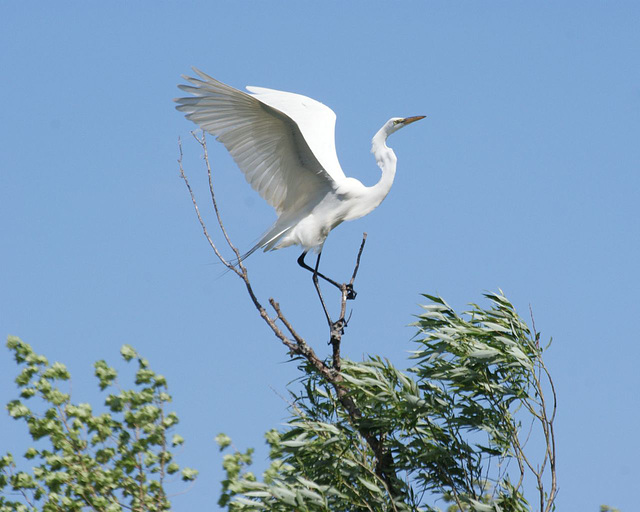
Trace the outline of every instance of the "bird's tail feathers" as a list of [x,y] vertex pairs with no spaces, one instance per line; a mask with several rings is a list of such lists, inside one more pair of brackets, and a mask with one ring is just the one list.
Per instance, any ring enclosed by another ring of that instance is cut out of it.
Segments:
[[274,249],[277,244],[281,239],[293,226],[284,226],[286,227],[278,226],[277,222],[274,226],[267,231],[253,247],[239,257],[229,261],[230,264],[236,265],[243,261],[259,249],[263,248],[265,252]]

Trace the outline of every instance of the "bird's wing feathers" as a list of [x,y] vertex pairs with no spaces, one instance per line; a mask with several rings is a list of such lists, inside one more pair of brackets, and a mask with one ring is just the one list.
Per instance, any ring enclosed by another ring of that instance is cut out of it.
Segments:
[[[311,118],[318,114],[310,114],[301,122],[307,131],[303,131],[302,127],[291,114],[303,107],[295,108],[293,100],[286,101],[282,95],[290,94],[254,88],[255,96],[245,93],[220,82],[194,68],[201,79],[185,77],[192,85],[180,85],[181,89],[191,93],[193,97],[177,99],[177,109],[186,113],[186,117],[217,137],[225,146],[251,185],[279,214],[300,208],[309,203],[323,190],[330,190],[334,185],[334,181],[344,175],[339,167],[328,169],[332,165],[321,162],[310,146],[309,138],[327,130],[326,111],[333,112],[325,106],[318,126],[312,131],[306,125],[313,126]],[[325,146],[326,135],[318,135],[321,145]],[[291,95],[305,100],[320,105],[319,103],[299,95]],[[330,126],[332,138],[335,115]],[[332,143],[333,151],[335,157],[335,147]]]
[[329,107],[314,99],[298,94],[254,86],[247,86],[246,89],[251,92],[253,97],[270,106],[284,113],[296,123],[310,148],[327,173],[336,181],[345,178],[337,157],[335,142],[335,131],[336,115]]

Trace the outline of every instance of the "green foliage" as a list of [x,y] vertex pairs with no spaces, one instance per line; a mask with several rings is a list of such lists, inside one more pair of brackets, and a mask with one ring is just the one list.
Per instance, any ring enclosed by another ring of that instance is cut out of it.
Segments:
[[[168,476],[180,471],[169,448],[181,445],[184,440],[175,433],[169,442],[168,434],[179,421],[175,413],[165,411],[165,404],[171,400],[165,378],[151,370],[146,360],[138,356],[134,349],[125,345],[120,352],[126,362],[137,360],[134,389],[115,390],[106,397],[105,404],[109,412],[95,415],[90,404],[73,404],[70,395],[57,386],[71,378],[66,367],[59,363],[49,364],[45,357],[34,353],[31,347],[16,337],[9,337],[7,345],[14,354],[15,361],[22,369],[16,380],[20,390],[20,398],[7,404],[8,413],[15,419],[25,422],[33,439],[40,442],[26,451],[24,457],[34,465],[31,473],[19,469],[11,453],[0,459],[0,512],[42,511],[46,512],[92,510],[110,512],[129,510],[156,512],[170,510],[170,505],[164,486]],[[117,378],[116,370],[99,360],[94,366],[101,390],[113,388]],[[182,480],[189,481],[195,479],[197,471],[184,467],[181,473]],[[45,409],[37,412],[25,402],[38,398]]]
[[[270,511],[400,511],[439,510],[435,505],[438,501],[451,503],[448,510],[481,511],[525,511],[531,510],[521,491],[525,465],[518,438],[521,426],[516,413],[519,409],[536,417],[541,400],[538,375],[542,352],[537,334],[532,333],[504,296],[489,294],[491,308],[484,309],[474,305],[469,313],[458,315],[440,298],[427,296],[431,301],[416,323],[418,348],[411,355],[416,364],[406,372],[397,369],[388,361],[374,356],[363,362],[342,361],[342,386],[361,412],[357,420],[347,413],[335,389],[307,363],[302,363],[301,392],[292,395],[291,417],[284,430],[267,432],[271,464],[259,480],[249,470],[252,452],[226,454],[223,465],[227,475],[219,504],[233,511],[265,510]],[[391,456],[395,478],[390,482],[381,477],[376,456],[366,438],[371,436],[381,440]],[[514,458],[515,484],[506,469]],[[222,450],[231,444],[226,435],[220,445]]]
[[[425,296],[431,301],[417,319],[416,349],[411,354],[412,367],[403,372],[385,359],[373,356],[362,362],[344,361],[330,379],[305,359],[299,359],[302,376],[291,395],[290,418],[284,428],[267,432],[266,439],[270,449],[270,465],[259,478],[250,470],[254,450],[236,451],[229,437],[220,433],[215,440],[223,453],[224,478],[219,504],[231,511],[370,512],[436,511],[443,507],[449,512],[524,512],[532,509],[523,495],[524,475],[532,475],[539,494],[535,508],[551,512],[556,491],[553,428],[555,401],[552,383],[543,362],[539,335],[522,321],[509,301],[501,294],[487,294],[489,308],[472,305],[469,312],[458,314],[439,297]],[[72,404],[70,395],[58,386],[71,377],[62,363],[50,363],[17,338],[10,338],[7,344],[22,370],[16,379],[21,395],[6,406],[11,417],[25,422],[37,445],[28,449],[23,457],[33,465],[32,472],[20,471],[10,453],[0,459],[0,511],[166,511],[171,507],[164,486],[170,474],[187,481],[195,479],[196,471],[178,466],[169,450],[183,444],[183,437],[172,431],[178,420],[175,414],[164,412],[169,397],[165,378],[150,369],[147,361],[127,345],[120,350],[124,361],[137,363],[134,389],[116,389],[117,371],[102,360],[94,364],[100,390],[113,390],[104,400],[108,412],[95,415],[90,404]],[[525,449],[520,437],[524,420],[529,429],[538,428],[546,443],[534,459]],[[45,408],[37,413],[27,404],[38,399]]]
[[[520,492],[525,462],[518,436],[522,425],[514,413],[519,410],[529,412],[528,420],[544,421],[544,414],[539,375],[542,356],[538,333],[534,335],[517,314],[509,301],[501,294],[486,294],[492,308],[484,309],[474,304],[468,313],[459,315],[440,298],[427,296],[433,303],[424,307],[417,323],[419,348],[411,356],[419,363],[410,370],[415,376],[425,402],[415,402],[420,415],[419,428],[428,430],[431,434],[427,440],[430,452],[455,455],[443,463],[442,457],[426,462],[425,469],[418,477],[426,489],[448,492],[463,503],[475,503],[483,495],[474,488],[493,483],[492,497],[506,510],[527,510],[528,506]],[[520,468],[517,485],[513,485],[503,468],[514,457]],[[410,451],[406,459],[409,466],[412,457],[420,457],[419,451]],[[493,459],[496,470],[493,477],[487,470]]]

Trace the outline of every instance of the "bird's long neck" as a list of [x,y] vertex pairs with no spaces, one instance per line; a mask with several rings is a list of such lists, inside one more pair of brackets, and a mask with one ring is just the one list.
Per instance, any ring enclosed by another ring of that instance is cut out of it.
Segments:
[[389,134],[386,129],[386,125],[378,131],[372,140],[372,147],[371,151],[375,157],[376,161],[382,172],[381,178],[377,184],[369,188],[373,200],[376,201],[375,208],[382,202],[389,192],[395,178],[397,158],[393,150],[386,145],[386,141]]

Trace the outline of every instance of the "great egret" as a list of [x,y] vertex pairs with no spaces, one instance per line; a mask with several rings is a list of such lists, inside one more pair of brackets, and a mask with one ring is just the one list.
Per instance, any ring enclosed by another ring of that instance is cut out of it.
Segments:
[[[417,116],[404,118],[394,117],[387,121],[372,139],[372,152],[382,172],[381,178],[375,186],[367,187],[356,179],[345,176],[338,161],[335,146],[335,113],[322,103],[302,95],[259,87],[247,87],[249,94],[231,87],[193,68],[200,78],[182,77],[193,85],[178,85],[182,89],[194,96],[176,99],[178,110],[186,113],[186,117],[217,138],[227,149],[251,186],[277,211],[277,220],[258,242],[241,259],[245,258],[261,247],[266,251],[298,244],[304,250],[298,261],[299,265],[314,273],[314,283],[321,277],[339,288],[339,284],[318,272],[321,251],[329,232],[344,221],[357,219],[371,212],[384,200],[391,188],[396,170],[396,155],[386,144],[387,136],[425,116]],[[318,253],[315,269],[308,266],[303,260],[310,249]]]

